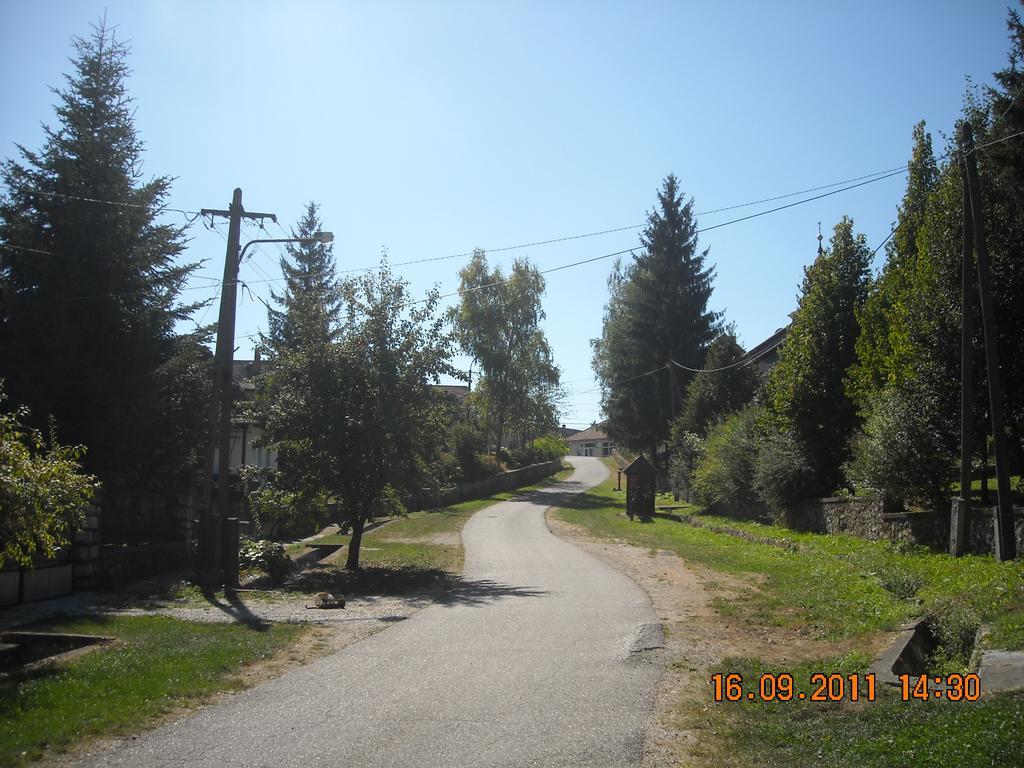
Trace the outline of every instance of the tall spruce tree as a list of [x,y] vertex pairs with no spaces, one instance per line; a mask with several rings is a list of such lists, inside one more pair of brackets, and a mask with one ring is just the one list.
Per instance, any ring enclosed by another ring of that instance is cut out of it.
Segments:
[[[327,344],[337,337],[343,299],[341,289],[336,276],[333,245],[321,243],[288,244],[280,260],[280,266],[285,282],[282,294],[272,293],[272,297],[279,308],[268,307],[268,333],[261,339],[271,356],[318,344]],[[292,237],[309,238],[322,229],[318,204],[309,201],[303,216],[292,231]]]
[[[610,298],[606,307],[601,338],[593,340],[593,365],[602,389],[602,407],[608,418],[608,432],[618,444],[655,455],[658,447],[667,440],[678,403],[667,366],[671,360],[696,369],[703,364],[708,346],[720,330],[719,314],[706,308],[712,291],[713,268],[704,266],[708,251],[698,251],[697,225],[692,212],[693,200],[685,202],[676,177],[669,174],[658,194],[658,206],[648,214],[648,223],[640,238],[644,250],[624,267],[617,263],[609,280]],[[678,392],[684,392],[693,375],[680,370],[676,375]],[[642,375],[663,368],[653,375]]]
[[30,406],[33,426],[42,427],[55,417],[62,441],[86,446],[84,466],[104,483],[106,521],[119,509],[126,509],[156,480],[173,478],[190,460],[200,436],[206,381],[202,368],[201,338],[175,336],[174,322],[188,318],[195,307],[176,302],[183,282],[196,265],[177,263],[185,244],[182,227],[159,223],[172,180],[165,176],[143,181],[142,145],[133,123],[134,104],[126,89],[128,51],[102,19],[88,38],[74,38],[73,69],[63,89],[57,89],[56,127],[44,127],[45,144],[38,152],[18,145],[18,159],[4,160],[0,175],[6,187],[0,205],[0,307],[0,371],[13,401]]

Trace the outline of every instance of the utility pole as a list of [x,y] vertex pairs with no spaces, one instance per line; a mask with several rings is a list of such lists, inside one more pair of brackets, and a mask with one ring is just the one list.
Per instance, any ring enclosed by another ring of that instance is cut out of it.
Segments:
[[[210,424],[213,435],[209,441],[206,453],[203,505],[200,522],[199,561],[198,568],[201,581],[206,588],[215,589],[223,583],[221,546],[223,527],[229,515],[230,501],[229,463],[233,389],[232,384],[236,306],[239,264],[241,219],[271,219],[276,222],[276,215],[264,213],[246,213],[242,205],[242,190],[236,187],[229,210],[202,209],[201,216],[219,216],[229,219],[228,239],[225,259],[213,370],[213,387],[210,410]],[[213,502],[213,457],[215,444],[218,452],[216,507]]]
[[962,129],[963,160],[969,200],[965,202],[965,220],[969,212],[972,220],[982,314],[991,420],[995,453],[997,489],[997,510],[995,518],[995,555],[1000,562],[1016,558],[1015,527],[1010,492],[1008,460],[1008,447],[1004,428],[1003,407],[1003,390],[999,363],[998,342],[992,298],[987,245],[985,237],[983,212],[972,127],[966,122]]

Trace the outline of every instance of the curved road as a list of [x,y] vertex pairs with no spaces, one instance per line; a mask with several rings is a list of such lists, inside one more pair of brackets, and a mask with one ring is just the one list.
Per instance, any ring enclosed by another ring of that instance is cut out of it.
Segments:
[[335,766],[383,768],[449,766],[625,766],[638,763],[661,667],[651,650],[660,645],[660,632],[646,594],[626,576],[550,533],[544,520],[544,509],[570,493],[578,493],[602,481],[608,474],[600,460],[570,457],[576,471],[568,481],[485,508],[471,518],[463,530],[466,558],[463,582],[448,598],[383,631],[275,680],[227,699],[179,721],[90,757],[91,764],[135,766]]

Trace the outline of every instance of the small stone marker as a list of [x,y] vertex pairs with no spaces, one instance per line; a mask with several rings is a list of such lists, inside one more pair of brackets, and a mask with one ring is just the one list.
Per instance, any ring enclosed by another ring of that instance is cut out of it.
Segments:
[[627,515],[631,518],[636,517],[644,521],[650,520],[654,515],[655,503],[655,471],[653,466],[641,455],[622,471],[627,477],[626,489]]

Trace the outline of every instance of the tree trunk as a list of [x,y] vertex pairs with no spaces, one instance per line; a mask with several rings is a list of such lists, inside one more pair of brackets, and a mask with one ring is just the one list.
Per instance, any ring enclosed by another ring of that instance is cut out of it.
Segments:
[[352,519],[352,532],[346,562],[346,569],[350,571],[355,571],[359,569],[359,560],[361,541],[364,525],[364,518],[360,515]]

